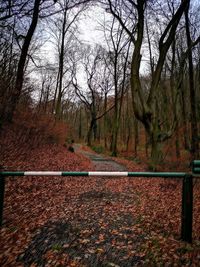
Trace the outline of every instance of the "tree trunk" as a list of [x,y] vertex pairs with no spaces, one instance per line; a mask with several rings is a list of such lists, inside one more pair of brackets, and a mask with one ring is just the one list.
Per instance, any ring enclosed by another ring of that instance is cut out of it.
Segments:
[[114,89],[115,93],[114,100],[115,105],[114,110],[114,114],[112,130],[111,150],[111,155],[113,156],[117,156],[117,147],[118,129],[119,127],[118,116],[119,118],[118,114],[119,110],[118,105],[118,80],[117,69],[118,59],[118,55],[117,51],[115,51],[114,68]]
[[138,156],[137,149],[139,141],[138,125],[138,122],[136,118],[134,116],[134,156],[137,157]]
[[56,86],[55,90],[54,95],[52,106],[52,114],[54,114],[56,110],[56,104],[57,94],[59,82],[59,69],[58,71],[56,81]]
[[96,117],[93,121],[93,125],[92,129],[93,127],[93,131],[94,141],[98,140],[97,139],[97,124]]
[[111,145],[111,153],[112,151],[111,155],[114,157],[118,156],[117,155],[117,146],[118,134],[119,124],[118,126],[118,121],[114,121],[113,128],[112,138]]
[[87,145],[90,146],[91,146],[92,140],[91,142],[92,138],[92,124],[91,126],[92,122],[91,122],[88,132],[87,137]]
[[163,158],[162,147],[162,143],[158,141],[157,135],[153,135],[151,139],[151,159],[150,166],[153,172],[154,171],[156,170],[157,163],[158,163],[162,162]]
[[178,74],[181,75],[180,92],[181,90],[181,108],[182,118],[183,132],[184,144],[184,148],[185,150],[189,150],[190,146],[190,140],[189,135],[190,137],[189,131],[187,113],[189,113],[188,109],[187,111],[187,106],[188,106],[186,102],[187,96],[186,98],[187,82],[187,75],[184,80],[183,76],[184,78],[184,68],[181,68],[180,71],[182,73]]
[[66,23],[67,8],[65,8],[64,13],[64,18],[62,28],[62,35],[59,59],[59,77],[58,94],[56,106],[56,120],[60,120],[62,116],[61,115],[62,93],[63,74],[64,62],[64,49],[65,45]]
[[[141,83],[139,72],[141,60],[141,49],[143,41],[144,33],[144,12],[146,1],[139,0],[141,1],[137,1],[138,23],[137,24],[137,35],[134,44],[134,48],[131,65],[131,88],[133,103],[133,108],[136,118],[142,122],[147,132],[151,141],[152,150],[151,153],[151,159],[153,167],[162,160],[161,148],[160,143],[168,138],[170,138],[172,130],[161,132],[161,129],[159,129],[160,123],[158,119],[157,108],[157,98],[160,79],[167,53],[172,42],[173,42],[178,24],[185,10],[187,4],[187,0],[183,0],[180,5],[176,12],[165,29],[159,41],[159,57],[153,74],[151,83],[150,90],[147,101],[145,99],[142,88]],[[162,138],[160,139],[159,135],[165,134],[166,138]]]
[[41,90],[40,97],[38,105],[38,109],[39,113],[40,113],[42,105],[42,102],[44,94],[44,86],[45,82],[43,79],[42,83],[42,87]]
[[[199,155],[199,151],[198,134],[197,118],[196,107],[196,100],[194,84],[193,67],[192,51],[190,48],[188,52],[189,72],[189,80],[190,96],[191,116],[191,133],[192,137],[191,140],[191,153],[192,159],[198,159]],[[185,11],[185,21],[186,29],[187,45],[189,49],[191,46],[191,42],[189,22],[189,18],[188,16],[190,1],[188,1],[188,5],[186,10]]]
[[145,132],[145,153],[147,160],[149,157],[148,149],[149,147],[149,137],[146,131]]
[[79,115],[79,127],[78,131],[79,135],[79,140],[83,139],[82,138],[82,108],[80,108]]
[[172,43],[172,59],[171,68],[170,83],[172,99],[172,107],[174,115],[174,120],[176,120],[177,126],[176,133],[175,131],[175,135],[176,141],[175,139],[176,155],[177,159],[180,158],[180,149],[179,136],[178,132],[179,126],[178,114],[177,110],[178,106],[177,108],[178,103],[177,98],[177,89],[175,86],[175,55],[176,50],[175,49],[176,43],[175,39]]
[[[107,119],[108,121],[107,116],[107,114],[105,114],[104,119],[104,145],[106,150],[107,148],[107,134],[108,136],[107,130],[107,126],[108,124]],[[104,100],[104,113],[106,113],[107,107],[107,93],[105,93]]]

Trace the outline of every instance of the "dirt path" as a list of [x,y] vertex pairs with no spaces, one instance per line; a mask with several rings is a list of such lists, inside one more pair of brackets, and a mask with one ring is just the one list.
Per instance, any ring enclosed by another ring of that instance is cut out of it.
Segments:
[[110,158],[103,155],[98,154],[94,152],[91,152],[83,150],[81,145],[79,144],[75,144],[74,147],[76,153],[79,153],[83,155],[91,161],[94,166],[94,170],[97,171],[127,171],[126,167],[114,161]]

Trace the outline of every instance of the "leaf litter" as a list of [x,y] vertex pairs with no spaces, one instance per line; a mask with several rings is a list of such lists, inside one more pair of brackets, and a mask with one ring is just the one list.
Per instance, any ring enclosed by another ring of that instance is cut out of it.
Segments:
[[[44,177],[11,177],[6,179],[6,185],[4,215],[4,224],[0,231],[0,266],[92,266],[120,266],[124,267],[135,266],[200,266],[200,186],[197,182],[194,187],[194,215],[193,244],[187,244],[180,240],[181,208],[181,190],[182,186],[180,180],[154,178],[150,179],[138,178],[134,179],[121,177],[117,178],[87,177]],[[3,161],[9,170],[45,170],[86,171],[93,170],[93,166],[89,160],[80,154],[68,152],[64,147],[57,145],[46,145],[29,151],[24,151],[23,156],[9,155],[4,154]],[[123,161],[129,171],[144,171],[144,167],[133,162]]]

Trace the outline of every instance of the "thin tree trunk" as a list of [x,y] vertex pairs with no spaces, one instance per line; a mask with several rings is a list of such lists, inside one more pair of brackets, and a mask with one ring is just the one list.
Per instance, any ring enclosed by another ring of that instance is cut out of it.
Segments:
[[79,140],[83,139],[82,138],[82,108],[80,108],[79,115],[79,132],[78,130],[79,134]]
[[114,88],[115,92],[114,101],[115,104],[114,113],[113,128],[112,133],[111,150],[112,156],[117,156],[117,145],[118,129],[119,125],[118,118],[118,84],[117,67],[118,55],[119,54],[115,53],[114,70]]
[[[108,136],[107,129],[107,114],[105,114],[104,119],[104,144],[106,150],[107,148],[107,134]],[[105,93],[104,100],[104,113],[106,113],[107,107],[107,93]]]
[[42,87],[41,90],[40,97],[38,105],[38,110],[40,114],[42,103],[42,101],[44,93],[44,83],[45,83],[43,79],[42,83]]
[[[182,80],[181,93],[182,110],[183,129],[184,143],[184,148],[187,150],[189,150],[190,146],[189,133],[188,124],[187,113],[186,104],[187,106],[186,101],[186,93],[185,93],[187,86],[184,86],[183,82]],[[187,83],[187,80],[184,82]]]
[[65,8],[64,13],[64,19],[62,27],[62,36],[60,52],[59,61],[59,77],[58,94],[56,106],[56,120],[60,120],[61,118],[61,109],[62,91],[63,74],[64,62],[64,54],[65,38],[66,28],[66,20],[67,8]]
[[[190,96],[191,116],[191,136],[192,134],[191,143],[191,155],[193,159],[197,159],[199,155],[199,151],[198,134],[197,118],[196,109],[196,101],[194,84],[193,67],[192,51],[190,48],[188,52],[189,72],[189,80]],[[187,43],[188,49],[191,45],[191,39],[190,35],[189,18],[188,16],[190,1],[188,1],[188,5],[186,10],[185,11],[185,19],[186,31]]]
[[176,140],[175,141],[176,153],[176,157],[179,158],[180,158],[180,147],[179,138],[178,129],[179,123],[177,111],[177,106],[178,104],[176,100],[176,94],[177,94],[175,86],[175,52],[175,46],[176,44],[175,39],[172,43],[172,61],[171,68],[170,83],[172,98],[172,107],[174,115],[174,120],[176,120],[177,126],[176,133],[175,131],[175,136]]
[[94,122],[93,118],[90,123],[90,125],[87,136],[87,145],[90,146],[91,146],[92,142],[92,135],[94,123]]
[[138,148],[137,150],[139,141],[138,126],[138,122],[136,118],[134,116],[134,156],[137,157],[138,156],[138,152],[137,154]]
[[59,72],[58,70],[56,82],[56,86],[53,100],[52,107],[52,113],[53,115],[56,109],[56,103],[57,95],[59,80]]

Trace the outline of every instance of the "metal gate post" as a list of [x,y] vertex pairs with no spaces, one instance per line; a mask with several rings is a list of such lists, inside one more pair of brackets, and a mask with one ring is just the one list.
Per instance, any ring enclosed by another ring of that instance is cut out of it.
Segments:
[[183,179],[182,192],[182,213],[181,232],[181,239],[184,241],[191,243],[192,241],[192,231],[193,211],[193,176],[190,174],[186,174]]
[[4,176],[0,176],[0,227],[2,226],[3,220],[3,213],[4,199],[5,183],[5,178]]

